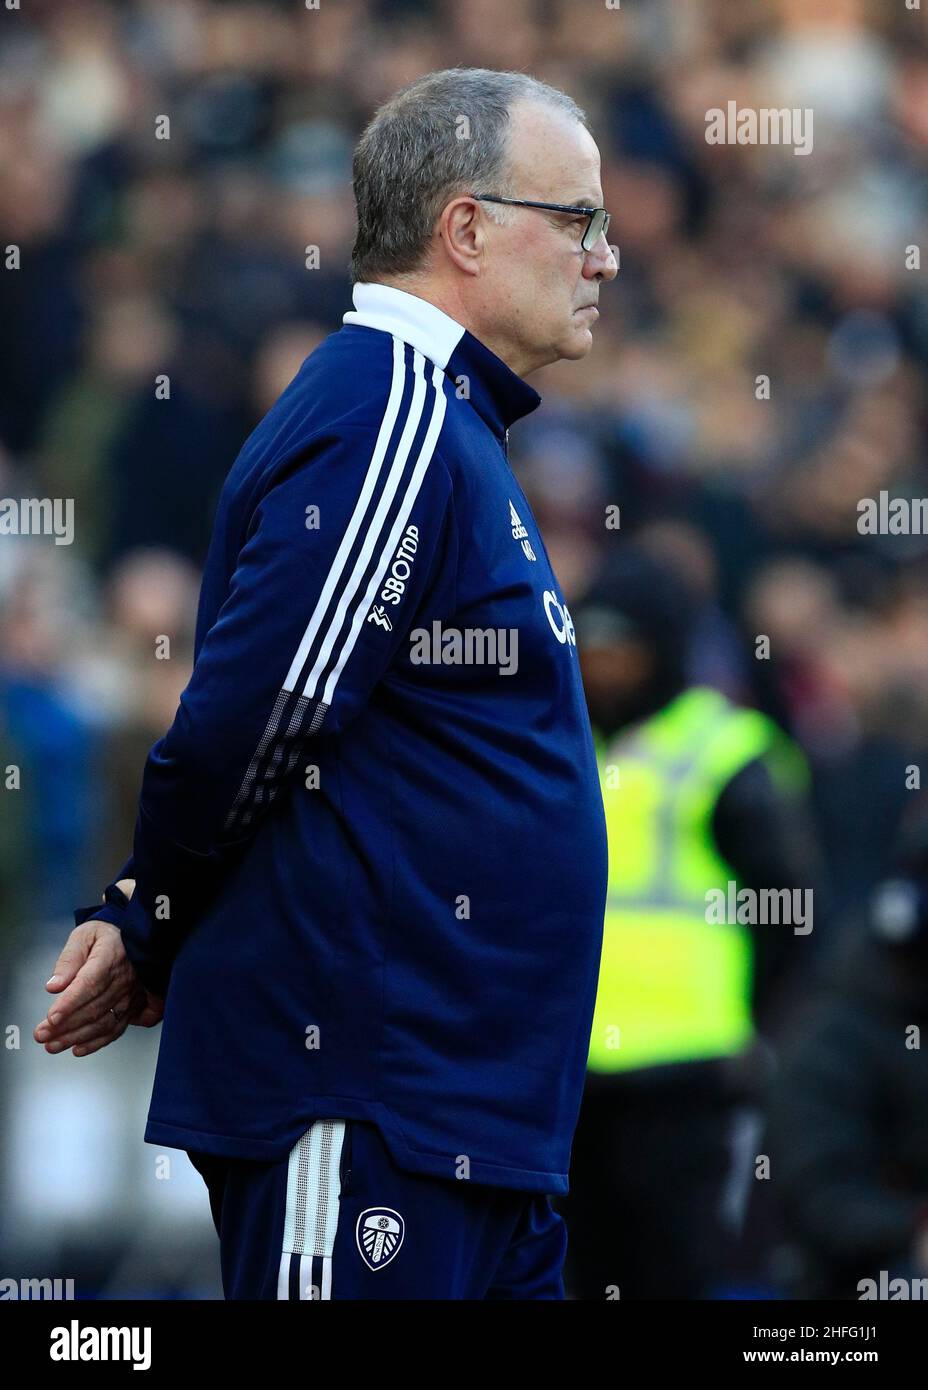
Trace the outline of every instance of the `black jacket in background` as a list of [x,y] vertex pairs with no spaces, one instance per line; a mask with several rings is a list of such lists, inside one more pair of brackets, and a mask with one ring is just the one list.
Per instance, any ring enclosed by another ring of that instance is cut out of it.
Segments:
[[768,1132],[762,1150],[770,1157],[770,1180],[782,1224],[790,1292],[796,1297],[859,1297],[858,1282],[887,1270],[890,1276],[922,1277],[928,1269],[915,1269],[912,1251],[918,1225],[928,1214],[928,1059],[924,1050],[907,1045],[907,1029],[916,1024],[924,1037],[928,1018],[928,952],[887,945],[868,935],[856,942],[838,978],[809,1016],[793,1047],[785,1047],[771,1091]]

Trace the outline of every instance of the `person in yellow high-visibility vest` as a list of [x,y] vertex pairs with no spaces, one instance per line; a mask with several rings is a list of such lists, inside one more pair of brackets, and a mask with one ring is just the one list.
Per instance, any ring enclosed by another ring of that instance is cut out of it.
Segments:
[[[596,738],[609,841],[609,875],[602,958],[588,1064],[588,1079],[573,1148],[570,1197],[563,1203],[570,1233],[568,1288],[576,1297],[706,1297],[726,1279],[726,1229],[721,1210],[730,1165],[731,1128],[739,1097],[731,1078],[747,1073],[758,1010],[786,969],[799,933],[804,936],[812,867],[793,830],[808,774],[800,751],[770,719],[705,686],[687,686],[685,673],[694,609],[683,578],[643,549],[627,546],[613,561],[575,617],[587,696]],[[758,923],[741,889],[789,890],[775,898],[788,921]]]

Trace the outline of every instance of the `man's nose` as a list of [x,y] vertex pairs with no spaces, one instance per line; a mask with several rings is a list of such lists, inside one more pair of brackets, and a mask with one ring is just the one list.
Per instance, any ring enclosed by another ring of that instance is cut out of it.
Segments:
[[612,248],[607,241],[603,232],[592,249],[584,258],[583,274],[586,279],[603,279],[608,281],[614,279],[618,271],[618,263]]

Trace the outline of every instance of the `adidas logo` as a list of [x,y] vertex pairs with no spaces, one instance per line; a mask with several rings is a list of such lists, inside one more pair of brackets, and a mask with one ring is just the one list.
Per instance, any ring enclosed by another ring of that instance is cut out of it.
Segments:
[[517,513],[511,500],[509,498],[511,531],[514,539],[520,541],[524,553],[529,560],[534,562],[537,558],[528,538],[528,533]]

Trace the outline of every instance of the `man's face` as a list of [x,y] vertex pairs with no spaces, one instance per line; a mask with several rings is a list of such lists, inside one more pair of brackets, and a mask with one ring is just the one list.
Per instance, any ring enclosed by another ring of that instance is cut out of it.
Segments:
[[584,688],[591,721],[601,734],[609,736],[644,712],[655,671],[653,652],[643,640],[630,638],[622,642],[606,643],[588,643],[577,634]]
[[[591,350],[600,283],[614,278],[618,267],[604,235],[589,253],[582,250],[581,241],[587,218],[530,208],[508,208],[513,220],[503,227],[486,218],[487,252],[481,283],[484,316],[490,320],[492,338],[508,347],[504,358],[520,376],[562,358],[580,359]],[[511,196],[536,201],[593,207],[603,205],[599,153],[593,138],[581,124],[560,111],[535,103],[521,102],[511,111],[509,145],[513,178]],[[498,189],[476,190],[496,194]]]

